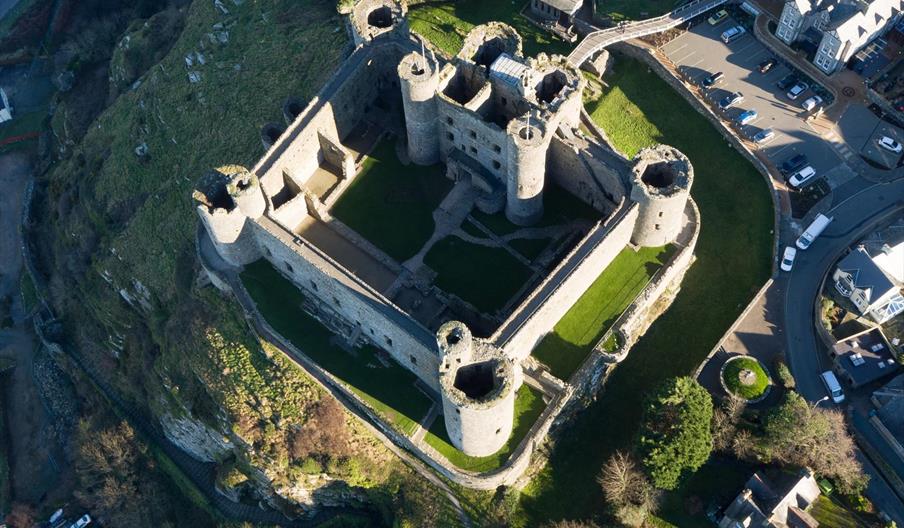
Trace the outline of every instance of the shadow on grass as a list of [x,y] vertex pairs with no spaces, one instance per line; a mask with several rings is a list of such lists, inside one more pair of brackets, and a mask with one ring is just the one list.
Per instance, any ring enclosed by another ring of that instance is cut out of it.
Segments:
[[398,429],[408,436],[413,432],[418,422],[427,412],[431,404],[430,399],[414,386],[416,376],[390,359],[388,355],[371,346],[366,346],[351,353],[333,344],[333,334],[315,319],[303,311],[304,294],[285,278],[267,261],[262,259],[247,266],[241,275],[242,282],[263,316],[274,329],[322,367],[349,386]]

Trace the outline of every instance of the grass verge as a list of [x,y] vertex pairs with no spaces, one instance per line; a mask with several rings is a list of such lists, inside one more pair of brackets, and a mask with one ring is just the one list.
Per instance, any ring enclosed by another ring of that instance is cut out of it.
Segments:
[[486,313],[493,313],[501,309],[524,285],[531,277],[532,271],[504,249],[497,247],[490,247],[469,243],[454,235],[445,238],[436,243],[425,256],[424,262],[437,273],[435,284],[444,291],[454,294],[473,305],[479,310]]
[[595,0],[596,4],[596,13],[599,18],[610,19],[615,22],[627,20],[639,20],[659,16],[672,10],[680,3],[680,0]]
[[642,248],[635,252],[632,248],[625,248],[610,264],[558,322],[551,333],[544,338],[531,354],[548,366],[553,374],[566,381],[586,358],[592,348],[633,300],[659,268],[665,263],[673,252],[672,246],[656,248]]
[[627,357],[607,379],[605,392],[573,422],[568,432],[561,437],[545,470],[526,488],[521,500],[533,524],[542,524],[546,519],[586,518],[603,513],[603,502],[595,478],[604,461],[617,449],[630,448],[637,431],[631,424],[639,424],[646,392],[668,378],[691,373],[760,288],[771,272],[773,214],[770,196],[762,176],[741,155],[727,145],[719,132],[644,64],[618,55],[614,70],[606,79],[607,88],[599,99],[587,103],[588,110],[618,148],[631,157],[642,147],[660,143],[674,145],[688,156],[695,168],[695,179],[691,193],[701,211],[702,229],[695,250],[696,262],[688,272],[673,305],[646,331]]
[[430,399],[414,386],[416,376],[393,361],[387,366],[377,359],[378,350],[370,346],[357,350],[354,355],[331,343],[333,334],[316,320],[301,309],[304,299],[302,292],[275,270],[267,260],[260,260],[246,267],[241,276],[242,281],[263,316],[273,328],[326,370],[338,378],[372,406],[389,422],[406,435],[410,435],[415,429],[418,421],[426,414],[431,404]]
[[[769,384],[769,377],[757,360],[750,358],[742,357],[728,362],[723,373],[723,380],[731,393],[747,400],[751,400],[762,396]],[[741,382],[740,376],[743,370],[752,372],[755,378],[751,384],[745,384]]]
[[30,313],[36,305],[38,301],[37,292],[33,282],[29,273],[23,271],[20,275],[20,292],[21,298],[25,312]]
[[507,443],[497,452],[492,455],[481,457],[473,457],[466,455],[454,447],[448,437],[445,427],[444,419],[440,416],[435,420],[425,436],[425,441],[456,466],[467,471],[484,472],[493,470],[505,463],[512,451],[516,448],[540,415],[545,407],[541,394],[523,383],[516,396],[512,434]]
[[821,495],[814,503],[809,513],[818,521],[820,526],[824,526],[834,528],[860,528],[866,526],[857,520],[855,515],[838,502],[832,498]]
[[452,186],[452,182],[443,176],[443,169],[441,165],[426,167],[402,165],[395,152],[393,140],[383,140],[365,160],[360,173],[331,210],[332,214],[395,259],[401,262],[415,255],[432,235],[435,227],[432,214]]

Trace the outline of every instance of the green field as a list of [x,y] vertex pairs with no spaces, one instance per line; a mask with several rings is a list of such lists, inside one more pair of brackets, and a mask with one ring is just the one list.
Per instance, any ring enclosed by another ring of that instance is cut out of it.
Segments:
[[[730,392],[748,400],[751,400],[762,396],[769,384],[769,377],[759,362],[754,359],[746,357],[730,361],[726,366],[723,375],[724,381]],[[755,383],[748,385],[742,384],[739,377],[742,370],[748,370],[755,375]]]
[[615,22],[627,20],[639,20],[659,16],[673,10],[680,0],[595,0],[596,4],[596,13],[598,18],[609,19]]
[[692,372],[766,280],[771,270],[773,214],[770,196],[762,176],[737,152],[728,146],[719,133],[662,80],[641,63],[617,55],[614,73],[607,77],[604,95],[586,106],[619,149],[632,156],[642,147],[662,142],[680,148],[691,160],[696,170],[692,193],[701,211],[702,228],[695,252],[698,260],[689,271],[671,308],[652,325],[607,381],[604,393],[585,411],[579,415],[569,431],[561,436],[547,468],[525,491],[522,502],[535,525],[546,519],[584,518],[603,512],[603,503],[595,477],[606,458],[617,448],[631,448],[637,429],[629,424],[638,424],[646,391],[668,378]]
[[585,359],[597,342],[639,293],[658,269],[664,264],[672,253],[671,245],[664,248],[642,248],[636,252],[630,248],[625,248],[599,276],[590,287],[558,322],[551,333],[547,335],[533,351],[532,355],[547,365],[552,373],[566,381]]
[[494,470],[502,465],[528,432],[542,412],[545,406],[541,394],[523,383],[516,396],[512,434],[507,443],[497,452],[492,455],[481,457],[473,457],[466,455],[451,445],[446,432],[443,416],[438,416],[425,436],[425,441],[460,469],[477,472],[484,472]]
[[[543,193],[543,203],[544,209],[542,218],[533,227],[542,227],[566,224],[578,219],[593,221],[599,220],[602,215],[592,207],[557,185],[553,184],[546,186]],[[475,209],[470,214],[491,231],[501,237],[515,232],[523,227],[514,224],[508,220],[503,211],[490,215]]]
[[448,54],[457,54],[461,47],[468,31],[476,25],[492,21],[504,22],[514,27],[523,38],[523,47],[526,55],[532,56],[541,51],[566,55],[570,50],[570,45],[533,25],[524,17],[519,14],[521,8],[526,6],[526,2],[512,2],[497,0],[462,0],[455,2],[440,2],[415,6],[410,9],[408,14],[411,30],[424,36]]
[[452,186],[452,181],[444,177],[441,164],[428,167],[402,165],[395,152],[393,140],[383,140],[365,160],[360,173],[331,210],[332,214],[392,257],[401,262],[415,255],[432,235],[435,226],[432,214]]
[[859,521],[856,515],[835,499],[821,494],[813,504],[809,512],[822,526],[832,528],[861,528],[872,525],[865,522]]
[[531,270],[502,248],[485,246],[469,243],[455,236],[449,236],[436,243],[425,256],[424,263],[437,273],[435,285],[448,293],[454,294],[470,303],[482,312],[491,314],[502,308],[524,285],[532,275]]
[[330,342],[333,334],[301,309],[304,298],[302,292],[276,271],[268,261],[260,260],[246,267],[241,276],[242,281],[263,316],[273,328],[326,370],[348,385],[399,430],[408,436],[414,431],[418,421],[425,416],[431,404],[430,399],[414,386],[416,375],[392,361],[388,368],[375,358],[377,351],[372,347],[365,347],[356,351],[354,356]]

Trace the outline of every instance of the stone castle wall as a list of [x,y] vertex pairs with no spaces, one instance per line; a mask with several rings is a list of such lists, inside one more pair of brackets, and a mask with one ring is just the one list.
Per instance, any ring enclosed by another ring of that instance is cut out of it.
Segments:
[[[548,176],[557,184],[586,203],[607,215],[611,214],[615,211],[617,204],[626,198],[625,186],[622,177],[614,167],[601,163],[598,159],[582,154],[583,142],[579,137],[569,141],[557,135],[551,141],[548,163]],[[623,163],[627,171],[627,163],[616,160],[613,155],[613,163]]]

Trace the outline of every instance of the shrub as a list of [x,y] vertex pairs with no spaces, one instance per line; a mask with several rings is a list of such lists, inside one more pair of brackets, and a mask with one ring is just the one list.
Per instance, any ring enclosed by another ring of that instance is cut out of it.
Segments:
[[774,366],[776,375],[780,383],[785,389],[792,390],[796,388],[796,382],[788,366],[781,358],[776,358]]

